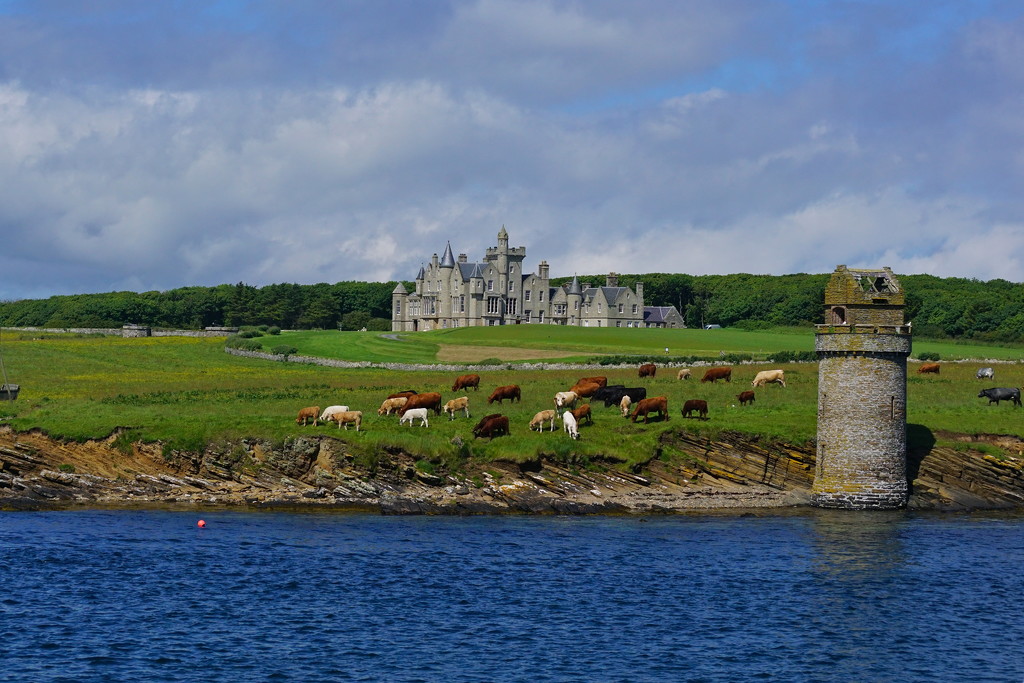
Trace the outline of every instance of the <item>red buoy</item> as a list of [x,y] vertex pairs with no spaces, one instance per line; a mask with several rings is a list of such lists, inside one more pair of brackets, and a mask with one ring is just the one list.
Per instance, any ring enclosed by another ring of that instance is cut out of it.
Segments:
[[206,524],[204,520],[200,519],[197,524],[198,527],[202,528],[206,526]]

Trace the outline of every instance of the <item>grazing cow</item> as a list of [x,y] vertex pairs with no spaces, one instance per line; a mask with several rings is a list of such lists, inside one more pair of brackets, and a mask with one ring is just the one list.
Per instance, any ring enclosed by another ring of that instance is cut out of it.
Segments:
[[569,435],[571,439],[578,440],[579,438],[578,425],[576,419],[571,411],[567,411],[562,414],[564,431]]
[[454,420],[456,411],[463,410],[467,418],[470,417],[468,405],[469,403],[468,395],[450,400],[444,405],[443,410],[446,413],[450,415],[450,420]]
[[408,398],[414,395],[417,395],[417,392],[412,390],[408,390],[404,391],[390,394],[387,398],[389,399],[394,398]]
[[400,425],[408,422],[409,426],[412,426],[415,419],[420,419],[422,427],[429,427],[427,416],[428,414],[428,408],[414,408],[405,411],[400,418]]
[[686,400],[682,409],[682,414],[683,418],[689,418],[691,413],[696,412],[699,419],[707,419],[708,411],[707,400],[697,399]]
[[628,395],[624,395],[621,400],[619,406],[623,418],[628,417],[632,401]]
[[471,431],[476,435],[480,431],[487,422],[493,418],[500,417],[500,414],[490,414],[481,418]]
[[589,404],[583,404],[571,411],[578,425],[583,423],[584,419],[590,424],[593,424],[591,409]]
[[556,409],[561,409],[563,408],[568,409],[574,407],[579,397],[575,392],[569,391],[565,392],[557,392],[554,398]]
[[755,400],[755,392],[747,390],[748,391],[744,391],[737,395],[737,398],[740,402],[741,406],[745,406],[748,402],[752,404]]
[[359,431],[362,419],[362,411],[346,411],[342,412],[336,412],[330,415],[329,419],[338,423],[339,430],[344,425],[346,432],[348,428],[348,424],[355,424],[357,433]]
[[687,368],[683,368],[678,371],[677,376],[677,380],[688,380],[691,378],[692,374],[691,370]]
[[336,406],[329,406],[328,408],[324,409],[319,419],[323,422],[328,422],[332,414],[339,412],[347,412],[351,409],[347,406],[334,405]]
[[512,402],[521,401],[521,391],[519,385],[507,385],[497,387],[488,398],[488,405],[496,401],[501,404],[504,399],[508,399]]
[[581,384],[595,383],[602,387],[607,387],[607,378],[603,376],[595,376],[593,377],[588,377],[580,378],[577,382],[577,384]]
[[442,406],[441,394],[437,392],[425,392],[420,394],[416,394],[408,397],[406,404],[399,410],[398,414],[401,418],[409,409],[424,408],[434,410],[435,415],[440,415]]
[[[605,407],[609,407],[612,405],[620,405],[623,396],[628,396],[635,403],[647,397],[647,391],[645,387],[627,388],[610,388],[609,392],[603,395],[603,399],[605,403]],[[595,400],[592,396],[592,401]]]
[[548,421],[550,421],[550,431],[554,431],[554,426],[557,413],[555,410],[544,410],[536,413],[529,425],[530,430],[543,431],[543,424]]
[[719,367],[709,368],[705,373],[701,381],[702,383],[709,382],[715,383],[719,379],[724,379],[728,382],[731,382],[732,368],[727,366],[723,367]]
[[315,427],[317,425],[320,413],[320,409],[319,406],[309,406],[311,407],[306,407],[300,410],[296,419],[296,423],[305,426],[308,420],[312,419],[312,423]]
[[599,384],[591,382],[587,383],[578,383],[569,389],[580,398],[589,398],[602,388]]
[[607,407],[613,403],[617,403],[617,401],[608,402],[607,398],[616,396],[621,397],[621,391],[616,394],[617,390],[623,390],[625,385],[613,385],[611,386],[603,386],[600,388],[590,396],[591,402],[601,401],[605,401]]
[[480,376],[476,374],[468,374],[457,377],[451,391],[455,392],[472,387],[473,388],[478,391],[479,389]]
[[660,419],[667,420],[669,419],[667,396],[659,396],[658,397],[648,398],[642,400],[637,403],[631,418],[632,422],[636,423],[638,416],[643,415],[645,424],[649,422],[649,414],[653,412],[657,412]]
[[378,416],[389,415],[393,412],[399,411],[407,402],[409,398],[402,396],[404,397],[398,397],[385,399],[378,410]]
[[638,370],[638,374],[639,378],[649,377],[654,378],[656,373],[656,366],[652,363],[645,363],[640,366]]
[[495,436],[506,435],[510,435],[509,425],[509,421],[507,417],[499,414],[489,418],[481,425],[479,429],[474,431],[474,438],[483,437],[494,438]]
[[992,367],[985,367],[978,370],[976,374],[976,379],[994,379],[994,371]]
[[1011,400],[1015,406],[1021,406],[1020,389],[1016,388],[989,388],[991,389],[982,390],[978,395],[979,398],[988,398],[990,406],[994,401],[997,406],[1001,400]]
[[757,387],[761,387],[768,383],[776,383],[780,384],[784,387],[786,386],[784,374],[784,370],[778,369],[774,370],[759,371],[752,382],[752,386]]
[[924,373],[939,374],[940,372],[940,363],[923,363],[917,370],[918,374],[926,374]]

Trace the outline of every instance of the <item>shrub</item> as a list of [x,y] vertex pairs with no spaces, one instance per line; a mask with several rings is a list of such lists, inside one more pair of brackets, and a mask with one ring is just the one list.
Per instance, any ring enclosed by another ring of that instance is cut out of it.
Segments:
[[73,464],[66,463],[62,463],[64,464],[59,465],[58,470],[65,473],[73,473],[77,470]]
[[249,339],[259,337],[264,335],[261,331],[252,329],[246,329],[240,331],[237,336],[245,339]]
[[940,361],[940,354],[936,352],[926,352],[920,352],[916,355],[918,359],[924,361]]
[[287,357],[291,355],[295,354],[299,351],[296,347],[288,345],[279,345],[274,347],[270,350],[273,354],[277,355],[281,355]]
[[228,337],[225,343],[226,348],[233,348],[248,351],[262,351],[262,344],[254,339],[242,337],[240,333],[239,335],[232,335]]
[[281,328],[277,326],[270,326],[266,331],[267,334],[272,335],[279,335],[281,332]]

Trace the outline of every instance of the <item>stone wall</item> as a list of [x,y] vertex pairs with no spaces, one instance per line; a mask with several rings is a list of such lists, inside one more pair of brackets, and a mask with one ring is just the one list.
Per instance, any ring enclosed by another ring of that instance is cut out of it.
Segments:
[[911,346],[910,335],[864,334],[819,334],[815,337],[819,360],[819,394],[816,469],[813,491],[813,504],[823,507],[866,509],[902,508],[907,502],[906,453],[906,364]]

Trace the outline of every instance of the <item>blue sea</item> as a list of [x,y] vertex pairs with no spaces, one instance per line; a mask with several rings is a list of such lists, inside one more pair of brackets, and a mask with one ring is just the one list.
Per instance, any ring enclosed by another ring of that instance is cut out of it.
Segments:
[[858,513],[809,510],[743,515],[709,514],[649,517],[383,517],[370,514],[147,511],[0,512],[0,681],[842,681],[1024,681],[1024,516],[1017,514]]

